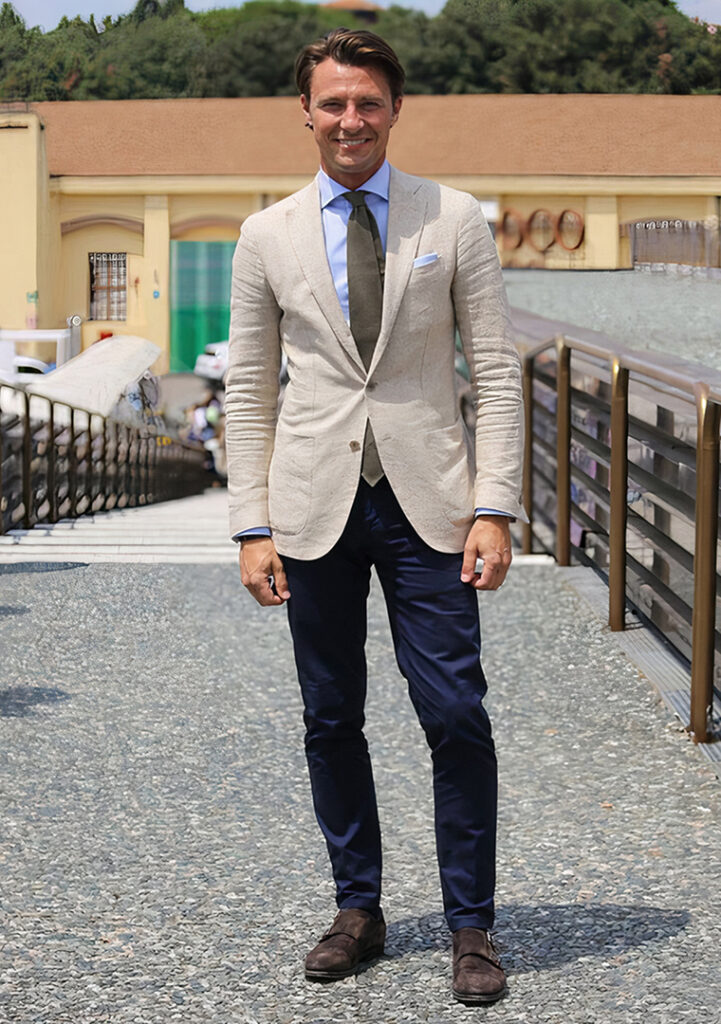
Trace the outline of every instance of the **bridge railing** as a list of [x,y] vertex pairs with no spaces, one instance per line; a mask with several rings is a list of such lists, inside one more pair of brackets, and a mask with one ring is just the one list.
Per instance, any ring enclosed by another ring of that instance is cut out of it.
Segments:
[[721,632],[719,628],[719,431],[721,420],[721,374],[680,359],[561,334],[526,351],[523,357],[526,412],[525,502],[531,521],[523,530],[524,552],[540,548],[554,554],[559,564],[583,563],[593,566],[609,581],[609,628],[624,630],[627,603],[651,622],[691,665],[690,731],[697,742],[714,740],[711,714],[721,672]]
[[203,492],[208,483],[203,445],[188,443],[151,425],[138,427],[7,385],[0,385],[0,534],[15,528],[25,528],[103,510],[137,506]]

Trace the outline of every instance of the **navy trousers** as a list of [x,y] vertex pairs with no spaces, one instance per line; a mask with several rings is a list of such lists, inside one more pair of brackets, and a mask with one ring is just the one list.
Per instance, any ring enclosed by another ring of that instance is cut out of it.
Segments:
[[464,926],[490,928],[493,923],[493,896],[495,880],[496,762],[490,723],[482,702],[487,687],[480,662],[480,634],[476,591],[459,580],[462,555],[436,552],[418,537],[400,507],[385,477],[373,489],[362,480],[344,532],[329,554],[314,560],[283,559],[292,596],[287,605],[298,674],[305,708],[306,750],[316,817],[328,846],[340,908],[357,907],[376,912],[381,900],[381,841],[371,764],[364,732],[366,609],[371,566],[375,565],[384,592],[397,660],[430,748],[433,768],[436,841],[446,919],[452,932]]

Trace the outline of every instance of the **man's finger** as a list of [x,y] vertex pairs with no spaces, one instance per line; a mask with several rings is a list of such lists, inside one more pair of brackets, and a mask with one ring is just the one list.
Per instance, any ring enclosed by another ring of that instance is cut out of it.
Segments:
[[478,558],[478,554],[476,548],[466,547],[464,551],[461,573],[461,581],[465,583],[471,583],[477,575],[476,569],[476,565]]
[[484,562],[483,571],[473,584],[476,589],[483,590],[496,590],[502,585],[506,577],[511,561],[504,558],[496,561],[492,561],[488,559]]
[[289,590],[286,576],[283,565],[279,558],[275,558],[273,565],[273,570],[275,589],[278,596],[284,601],[288,600],[291,596]]

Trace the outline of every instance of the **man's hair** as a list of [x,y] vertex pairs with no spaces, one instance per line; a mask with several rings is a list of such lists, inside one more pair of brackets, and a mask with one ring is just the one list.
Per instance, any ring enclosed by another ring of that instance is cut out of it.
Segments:
[[396,54],[389,44],[375,33],[365,30],[337,28],[304,48],[298,56],[295,66],[296,82],[300,93],[309,101],[312,74],[315,68],[325,60],[330,59],[340,64],[359,67],[371,67],[382,72],[388,81],[393,102],[403,95],[405,72]]

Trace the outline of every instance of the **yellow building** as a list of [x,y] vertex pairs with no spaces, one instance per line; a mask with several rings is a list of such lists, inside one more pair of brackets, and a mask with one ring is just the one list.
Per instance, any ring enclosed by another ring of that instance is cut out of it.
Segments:
[[[0,107],[0,328],[59,328],[70,314],[81,314],[84,348],[108,332],[142,334],[163,348],[156,370],[189,368],[205,343],[227,338],[227,299],[231,250],[243,218],[309,182],[317,168],[317,153],[296,98],[41,103]],[[475,96],[409,97],[391,137],[390,158],[397,167],[473,192],[495,215],[499,248],[504,265],[594,269],[629,268],[633,262],[699,262],[718,266],[718,221],[721,190],[721,97],[621,96]]]

